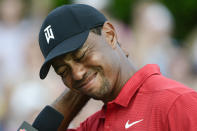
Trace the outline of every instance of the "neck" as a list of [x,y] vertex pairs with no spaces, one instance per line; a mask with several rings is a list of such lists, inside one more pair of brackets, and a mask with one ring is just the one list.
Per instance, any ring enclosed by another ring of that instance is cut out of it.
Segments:
[[106,104],[111,101],[115,99],[117,97],[120,92],[122,88],[126,83],[134,74],[137,71],[135,67],[128,59],[129,58],[124,57],[126,58],[122,58],[124,59],[123,62],[121,62],[118,74],[116,80],[116,82],[111,93],[108,95],[107,99],[106,99],[102,101]]

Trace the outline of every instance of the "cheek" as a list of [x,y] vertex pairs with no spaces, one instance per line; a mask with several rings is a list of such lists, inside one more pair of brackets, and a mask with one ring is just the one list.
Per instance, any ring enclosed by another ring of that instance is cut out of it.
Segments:
[[103,54],[95,52],[93,53],[91,53],[87,58],[86,64],[89,66],[99,66],[103,68],[104,68],[106,64],[108,67],[107,56],[106,58]]
[[71,79],[70,81],[69,77],[64,78],[66,77],[62,78],[62,80],[66,87],[67,86],[69,88],[73,87],[72,86]]
[[65,86],[71,90],[77,93],[81,93],[79,91],[73,88],[72,87],[72,83],[70,78],[62,78],[62,80]]
[[88,58],[87,57],[88,61],[89,64],[98,65],[102,63],[102,58],[103,58],[101,54],[95,53],[91,53],[89,57]]
[[104,54],[96,53],[94,54],[93,52],[90,57],[87,59],[89,60],[88,64],[92,66],[99,67],[99,70],[102,76],[103,77],[109,81],[111,83],[113,83],[116,75],[117,74],[116,71],[117,71],[115,67],[114,69],[115,66],[115,63],[113,63],[112,58],[111,60],[109,56],[102,55]]

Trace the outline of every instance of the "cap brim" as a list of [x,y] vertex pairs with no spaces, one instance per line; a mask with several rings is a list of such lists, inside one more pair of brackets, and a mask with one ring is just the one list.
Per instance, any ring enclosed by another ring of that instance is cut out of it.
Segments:
[[50,62],[55,58],[62,55],[76,50],[83,46],[83,45],[85,42],[89,34],[89,30],[88,30],[86,31],[85,31],[72,37],[69,37],[71,38],[65,40],[59,44],[54,48],[52,49],[45,59],[45,61],[40,70],[40,78],[43,79],[47,76],[48,73],[51,66],[51,63]]

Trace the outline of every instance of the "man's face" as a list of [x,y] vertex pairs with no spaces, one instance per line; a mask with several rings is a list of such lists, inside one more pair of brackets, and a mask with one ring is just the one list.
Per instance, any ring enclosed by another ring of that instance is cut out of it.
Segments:
[[94,33],[90,32],[88,38],[84,44],[82,48],[78,49],[78,50],[67,54],[63,56],[59,57],[54,60],[52,64],[57,74],[60,75],[65,85],[72,90],[78,92],[85,94],[96,99],[104,99],[113,92],[113,88],[116,82],[117,77],[118,75],[119,63],[116,58],[117,54],[115,50],[106,42],[105,36],[102,35],[100,36]]

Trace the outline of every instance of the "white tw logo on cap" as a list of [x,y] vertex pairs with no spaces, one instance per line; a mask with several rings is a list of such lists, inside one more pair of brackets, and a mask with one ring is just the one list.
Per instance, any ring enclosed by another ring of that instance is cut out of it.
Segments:
[[52,31],[51,25],[47,26],[44,30],[46,39],[48,44],[49,44],[50,39],[55,39]]

